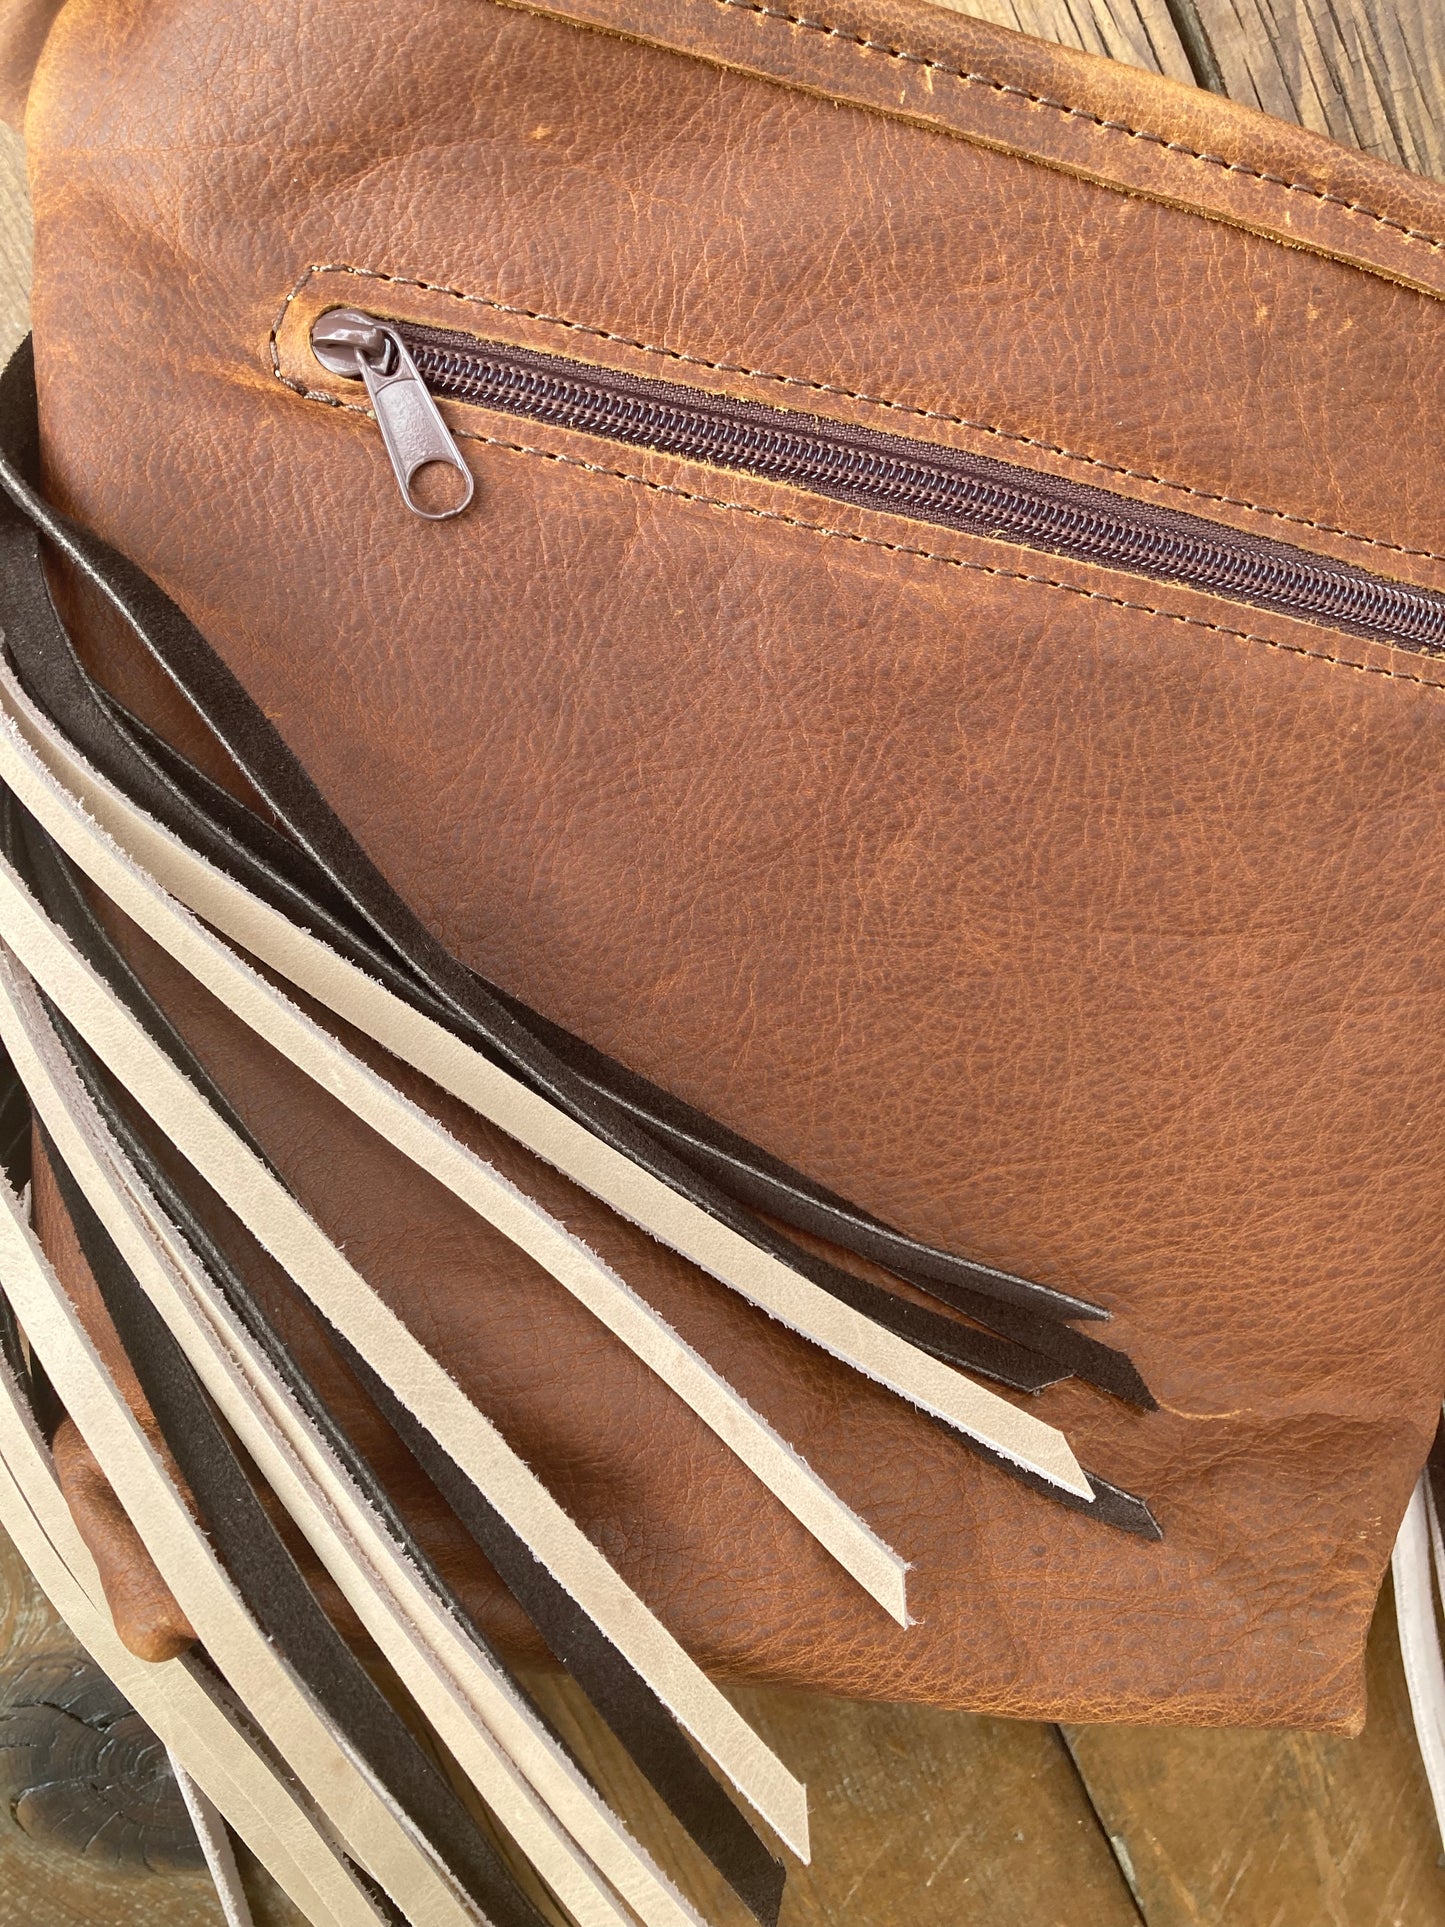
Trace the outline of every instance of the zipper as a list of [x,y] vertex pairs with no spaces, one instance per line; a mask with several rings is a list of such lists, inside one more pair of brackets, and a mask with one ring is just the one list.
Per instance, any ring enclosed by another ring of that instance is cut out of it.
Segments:
[[[745,401],[459,333],[334,309],[319,318],[310,334],[313,352],[329,371],[364,381],[407,506],[435,520],[459,513],[471,499],[471,474],[433,399],[438,397],[781,483],[834,500],[1180,585],[1423,653],[1445,653],[1445,594],[1386,579],[1333,558],[989,457],[761,403]],[[439,508],[420,505],[413,480],[428,464],[442,464],[467,478],[462,498]]]
[[[363,381],[406,507],[425,519],[442,520],[460,514],[472,500],[475,480],[440,413],[399,329],[353,311],[335,310],[322,317],[312,332],[313,353],[330,371]],[[423,470],[440,467],[465,478],[452,484],[449,496],[431,507],[414,489],[415,479]]]

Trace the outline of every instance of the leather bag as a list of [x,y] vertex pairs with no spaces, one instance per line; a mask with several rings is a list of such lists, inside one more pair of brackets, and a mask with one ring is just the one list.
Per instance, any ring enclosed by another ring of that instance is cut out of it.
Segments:
[[[1445,1075],[1445,489],[1437,410],[1445,312],[1445,189],[1223,100],[908,0],[830,0],[821,14],[741,0],[365,0],[342,17],[286,0],[68,0],[47,38],[25,120],[36,217],[33,368],[11,366],[4,412],[13,569],[41,535],[54,605],[8,608],[4,1038],[41,1120],[33,1190],[58,1366],[15,1308],[64,1405],[53,1462],[127,1643],[159,1659],[199,1632],[157,1546],[245,1493],[179,1452],[164,1501],[125,1458],[232,1411],[211,1379],[169,1408],[155,1213],[95,1200],[103,1171],[137,1170],[223,1298],[194,1327],[217,1332],[242,1295],[384,1492],[410,1545],[490,1651],[574,1662],[603,1566],[703,1674],[1041,1718],[1358,1727],[1365,1628],[1445,1393],[1438,1101]],[[295,1570],[348,1638],[378,1635],[301,1519]],[[726,1776],[796,1846],[794,1796],[738,1743]],[[461,1447],[471,1413],[533,1484],[511,1514]],[[59,1383],[82,1333],[140,1432],[86,1410],[100,1379]],[[707,1722],[680,1670],[670,1712]]]

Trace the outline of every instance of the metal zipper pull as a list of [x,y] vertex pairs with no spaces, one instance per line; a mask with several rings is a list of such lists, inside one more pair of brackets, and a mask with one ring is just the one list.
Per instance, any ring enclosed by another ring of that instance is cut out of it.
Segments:
[[[460,514],[472,500],[475,480],[398,332],[385,322],[359,311],[336,309],[321,316],[313,326],[310,345],[319,362],[333,374],[363,380],[406,507],[425,519],[442,520]],[[424,508],[411,486],[419,471],[434,464],[446,465],[459,473],[465,488],[459,500],[440,508]]]

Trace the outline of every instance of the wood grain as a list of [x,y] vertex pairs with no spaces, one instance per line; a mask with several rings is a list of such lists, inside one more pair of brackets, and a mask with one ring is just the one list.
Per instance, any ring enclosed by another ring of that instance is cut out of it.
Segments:
[[968,15],[1076,49],[1102,55],[1188,83],[1195,78],[1166,0],[937,0]]
[[[166,1865],[164,1844],[157,1838],[157,1867],[146,1867],[143,1858],[119,1865],[102,1840],[100,1852],[65,1819],[77,1810],[68,1802],[59,1815],[25,1798],[27,1773],[12,1773],[0,1790],[0,1927],[225,1927],[221,1910],[207,1874]],[[51,1607],[7,1538],[0,1532],[0,1741],[7,1713],[20,1700],[44,1697],[26,1687],[42,1675],[52,1683],[70,1670],[81,1681],[95,1670]],[[305,1927],[301,1916],[249,1855],[241,1871],[258,1927]],[[97,1822],[103,1822],[117,1804],[102,1792]],[[138,1737],[126,1730],[121,1741],[134,1746]],[[97,1770],[104,1775],[105,1759],[96,1757]]]
[[1234,98],[1425,174],[1445,176],[1445,9],[1439,0],[1182,0],[1195,10],[1217,58],[1226,90]]
[[1440,0],[939,0],[978,18],[1179,78],[1217,87],[1233,98],[1422,173],[1445,177],[1445,7]]
[[40,1844],[75,1853],[106,1871],[197,1872],[204,1866],[200,1846],[163,1745],[102,1670],[79,1651],[37,1656],[0,1682],[0,1796],[25,1834]]
[[[7,1785],[0,1807],[0,1927],[122,1927],[211,1927],[220,1925],[220,1910],[212,1903],[212,1914],[196,1911],[207,1899],[204,1876],[121,1873],[95,1865],[69,1849],[42,1845],[23,1829]],[[0,1635],[4,1674],[0,1676],[0,1709],[32,1667],[50,1661],[62,1664],[83,1658],[70,1633],[54,1613],[7,1538],[0,1534]]]
[[1369,1718],[1358,1741],[1316,1734],[1094,1727],[1070,1729],[1068,1739],[1104,1824],[1128,1870],[1150,1927],[1445,1927],[1445,1873],[1439,1864],[1440,1844],[1411,1722],[1388,1584],[1371,1631],[1368,1662]]
[[30,1662],[43,1655],[76,1650],[74,1642],[6,1535],[0,1530],[0,1688]]
[[[777,1689],[733,1688],[728,1696],[809,1786],[813,1865],[790,1868],[780,1927],[966,1927],[1138,1927],[1137,1913],[1056,1728],[914,1707],[867,1705]],[[551,1673],[528,1682],[605,1794],[623,1812],[656,1859],[715,1927],[744,1927],[749,1917],[664,1811],[570,1680]]]

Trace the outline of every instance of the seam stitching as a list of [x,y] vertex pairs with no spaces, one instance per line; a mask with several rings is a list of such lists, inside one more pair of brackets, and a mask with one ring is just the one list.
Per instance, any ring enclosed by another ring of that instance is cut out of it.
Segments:
[[[1044,575],[966,560],[957,556],[813,522],[720,497],[705,495],[628,471],[477,431],[457,428],[456,437],[627,483],[652,492],[711,508],[734,512],[820,536],[992,577],[1047,587],[1090,601],[1179,623],[1185,626],[1344,669],[1417,685],[1445,696],[1445,683],[1431,678],[1310,649],[1100,591],[1094,591]],[[307,388],[278,371],[277,379],[303,399],[375,421],[371,408]]]
[[[1238,508],[1282,523],[1333,535],[1364,547],[1416,559],[1445,563],[1445,554],[1396,543],[1222,493],[1207,490],[1070,449],[1064,445],[1004,429],[976,419],[882,397],[813,379],[714,360],[539,310],[505,302],[428,280],[342,263],[310,265],[287,295],[269,338],[274,373],[281,379],[278,336],[290,306],[313,275],[340,273],[444,295],[467,304],[561,328],[681,364],[847,399],[915,418],[961,427],[1019,446],[1025,446],[1123,478],[1137,480],[1218,505]],[[741,0],[715,0],[715,4],[741,4]]]
[[1297,193],[1356,214],[1439,252],[1445,245],[1445,239],[1420,230],[1365,205],[1294,180],[1170,140],[1162,135],[1102,116],[984,74],[956,68],[940,60],[769,5],[757,0],[711,0],[712,4],[774,21],[907,64],[935,72],[965,85],[978,86],[1046,108],[1105,131],[1116,132],[1176,154]]

